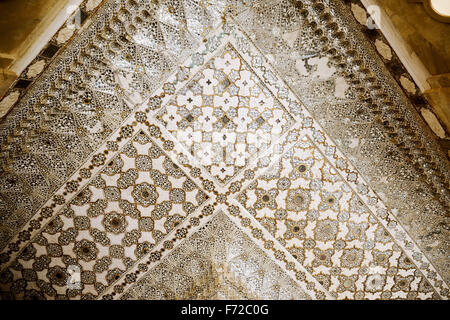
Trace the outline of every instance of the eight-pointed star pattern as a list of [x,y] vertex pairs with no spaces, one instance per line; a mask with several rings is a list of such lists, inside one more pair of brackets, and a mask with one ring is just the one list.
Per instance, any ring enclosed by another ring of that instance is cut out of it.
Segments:
[[[429,299],[448,298],[448,287],[398,221],[329,137],[275,70],[233,19],[228,19],[205,37],[196,50],[153,92],[147,87],[137,87],[132,72],[144,68],[148,77],[160,74],[152,59],[163,61],[139,47],[139,59],[134,59],[136,49],[124,46],[128,38],[120,39],[105,53],[124,52],[116,79],[126,94],[119,106],[135,107],[131,118],[118,107],[123,123],[68,180],[13,239],[1,256],[0,284],[3,296],[15,298],[81,299],[216,297],[276,298]],[[183,11],[172,1],[165,1],[155,14],[162,17],[165,9],[169,18],[163,21],[166,36],[184,21],[193,29],[192,12]],[[93,100],[88,94],[83,101],[87,105],[111,90],[111,75],[105,74],[90,90],[96,90]],[[158,51],[154,42],[144,42],[145,35],[132,28],[128,32],[139,45]],[[72,120],[63,113],[55,113],[52,125],[65,125]],[[71,282],[74,269],[79,271],[79,281]],[[211,282],[211,287],[198,288],[206,282]],[[145,18],[149,12],[141,10],[139,15]],[[202,30],[194,35],[198,37],[207,34]],[[149,93],[138,98],[137,91]],[[326,66],[327,73],[336,71]],[[179,36],[170,41],[177,43]],[[127,13],[121,12],[121,20]]]

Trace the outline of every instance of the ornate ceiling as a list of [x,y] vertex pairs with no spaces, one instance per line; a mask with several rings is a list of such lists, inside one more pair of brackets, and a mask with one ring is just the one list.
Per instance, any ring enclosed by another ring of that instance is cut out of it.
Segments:
[[3,299],[445,299],[449,298],[449,162],[430,132],[353,17],[349,6],[340,0],[307,1],[171,0],[161,1],[111,0],[103,2],[88,25],[67,45],[2,121],[0,137],[2,169],[0,176],[0,290]]

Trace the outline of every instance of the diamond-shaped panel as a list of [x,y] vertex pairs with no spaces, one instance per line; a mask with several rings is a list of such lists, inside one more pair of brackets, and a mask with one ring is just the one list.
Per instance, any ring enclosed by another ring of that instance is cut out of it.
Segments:
[[178,92],[161,111],[157,117],[175,137],[178,141],[184,145],[189,151],[220,183],[225,184],[241,169],[247,164],[249,159],[256,154],[265,150],[294,124],[294,119],[251,69],[231,44],[227,44],[219,53],[204,65],[203,69],[196,73],[190,82]]

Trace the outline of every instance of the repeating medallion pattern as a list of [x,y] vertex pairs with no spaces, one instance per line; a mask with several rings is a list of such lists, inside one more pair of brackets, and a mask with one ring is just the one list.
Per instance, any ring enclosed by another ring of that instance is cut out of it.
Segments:
[[161,3],[112,0],[104,4],[96,15],[95,22],[91,23],[85,32],[77,36],[68,49],[58,57],[41,77],[40,81],[2,121],[0,127],[0,163],[3,169],[0,175],[0,210],[1,214],[0,229],[0,248],[4,248],[11,239],[48,199],[48,195],[56,191],[76,170],[121,124],[137,106],[145,102],[149,95],[197,45],[200,39],[220,22],[219,7],[204,6],[201,1],[161,1]]
[[[1,218],[0,290],[3,299],[195,299],[220,298],[277,299],[449,299],[450,292],[442,274],[442,260],[429,260],[415,234],[402,226],[403,217],[387,195],[371,188],[373,180],[356,168],[357,154],[390,149],[386,167],[401,153],[386,142],[382,125],[365,112],[360,93],[342,73],[352,73],[329,59],[329,52],[321,52],[325,35],[310,30],[319,24],[307,16],[324,8],[310,0],[315,11],[306,9],[296,1],[151,1],[123,0],[106,3],[96,25],[67,52],[65,68],[49,70],[55,84],[37,92],[30,109],[41,111],[38,126],[25,126],[27,146],[23,151],[22,135],[11,138],[12,125],[4,130],[8,147],[2,157],[3,171],[0,208],[6,212]],[[406,166],[393,170],[400,178],[396,188],[409,179],[422,186]],[[345,118],[331,129],[325,111]],[[331,17],[337,9],[327,0]],[[263,20],[270,25],[259,29]],[[21,196],[31,189],[30,197]]]
[[[34,295],[47,298],[68,298],[79,295],[85,298],[98,296],[109,285],[141,258],[146,255],[187,217],[194,212],[209,198],[149,137],[144,131],[139,131],[104,167],[100,174],[93,177],[87,186],[77,193],[68,205],[64,207],[24,249],[10,268],[2,272],[2,283],[6,283],[20,274],[20,278],[12,283],[5,291],[10,291],[17,298],[28,298]],[[79,268],[81,284],[80,288],[67,289],[68,266]]]
[[208,170],[222,185],[228,182],[237,172],[248,164],[248,158],[265,150],[293,124],[294,120],[258,77],[252,71],[239,55],[232,45],[228,44],[216,56],[206,63],[204,68],[195,75],[190,83],[178,93],[158,115],[158,119],[162,121],[166,127]]
[[303,266],[328,290],[340,299],[347,299],[432,298],[435,293],[432,287],[416,267],[413,262],[394,241],[388,230],[381,225],[339,175],[332,166],[328,163],[310,140],[305,139],[298,142],[265,172],[250,184],[238,197],[239,201]]

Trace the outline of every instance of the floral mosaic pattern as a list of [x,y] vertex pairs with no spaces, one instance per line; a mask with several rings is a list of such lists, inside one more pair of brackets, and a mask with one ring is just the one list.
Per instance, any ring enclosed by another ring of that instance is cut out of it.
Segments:
[[233,297],[237,299],[273,299],[278,300],[299,299],[311,299],[297,283],[293,280],[260,249],[254,244],[252,240],[229,219],[225,213],[219,212],[204,226],[187,240],[177,247],[156,266],[146,274],[132,287],[121,296],[122,300],[133,299],[147,300],[154,299],[216,299]]
[[297,143],[264,173],[251,183],[238,197],[240,203],[325,287],[330,292],[336,294],[338,299],[344,299],[435,298],[434,290],[413,263],[395,242],[389,232],[381,225],[316,148],[312,142],[306,139]]
[[[9,291],[17,298],[28,298],[33,296],[51,298],[80,296],[85,298],[94,297],[103,292],[105,288],[150,251],[184,220],[209,198],[179,167],[174,164],[161,148],[154,144],[144,131],[140,131],[112,160],[107,163],[101,173],[92,178],[89,184],[78,193],[69,204],[54,218],[43,229],[24,249],[10,268],[2,272],[0,282],[3,291]],[[80,288],[73,289],[67,288],[68,270],[69,266],[79,267],[81,280]],[[10,283],[10,279],[17,277],[17,273],[21,275],[19,279]],[[9,288],[3,287],[9,283]]]
[[[356,1],[324,1],[320,4],[308,1],[281,1],[271,6],[270,15],[264,7],[240,13],[236,19],[241,26],[250,36],[262,54],[268,57],[280,76],[301,100],[312,116],[323,128],[358,171],[382,199],[384,204],[395,212],[395,216],[424,254],[437,269],[448,284],[450,280],[448,252],[449,248],[449,231],[448,204],[449,164],[446,154],[442,152],[433,135],[417,117],[413,104],[424,99],[405,95],[393,77],[393,72],[397,78],[399,69],[395,61],[382,60],[371,41],[375,30],[361,30],[361,26],[352,15],[350,4]],[[435,182],[441,187],[432,187]]]
[[[323,52],[324,32],[313,31],[321,21],[307,16],[322,12],[323,5],[288,1],[216,2],[212,11],[192,0],[182,7],[176,0],[142,5],[132,1],[113,8],[107,30],[101,29],[100,46],[87,46],[88,57],[79,53],[84,63],[92,67],[94,78],[78,63],[73,63],[70,75],[84,90],[72,90],[78,98],[61,93],[52,95],[50,113],[43,116],[42,121],[50,130],[29,135],[39,143],[29,145],[30,155],[19,161],[18,137],[9,147],[17,157],[9,161],[4,181],[9,198],[25,192],[14,183],[18,174],[28,177],[42,196],[43,207],[17,200],[17,212],[34,212],[23,207],[31,205],[38,213],[32,220],[12,221],[19,215],[5,215],[2,221],[11,228],[25,224],[15,236],[2,229],[12,239],[0,255],[0,285],[2,297],[20,299],[43,298],[47,299],[204,298],[221,296],[247,298],[288,297],[322,299],[448,299],[448,286],[410,234],[402,226],[386,196],[375,193],[363,174],[353,166],[358,152],[380,156],[383,150],[390,149],[384,170],[389,170],[404,157],[393,145],[387,145],[384,124],[375,121],[348,75],[354,72],[335,62],[328,51]],[[222,224],[251,251],[244,255],[229,244],[217,243]],[[51,166],[50,156],[59,163],[46,171],[50,176],[60,174],[61,178],[49,187],[41,187],[37,160]],[[392,188],[400,187],[404,181],[417,183],[418,178],[404,165],[390,175],[400,178]],[[211,254],[191,254],[194,247],[200,251],[232,249],[223,261]],[[249,272],[267,265],[283,282],[269,290],[274,281],[269,274]],[[76,270],[80,271],[79,288],[73,288],[66,283]],[[57,140],[69,130],[69,136],[85,138],[78,144]],[[96,116],[109,126],[111,137],[97,130]],[[206,157],[199,148],[209,144],[218,157]],[[342,118],[335,128],[328,125],[329,114]],[[161,284],[164,271],[173,272],[174,279]],[[65,147],[75,154],[68,163],[62,156]],[[173,269],[185,260],[193,262],[181,271]],[[103,58],[117,66],[110,69],[101,64]],[[178,64],[182,57],[189,57],[172,72],[167,71]],[[234,266],[242,266],[242,273],[230,273]],[[197,288],[206,281],[212,285],[204,290]],[[112,31],[127,36],[109,38]],[[270,25],[269,29],[260,25],[260,20]],[[214,33],[208,31],[220,22]],[[67,110],[76,105],[76,112]],[[61,103],[66,108],[53,107]]]
[[71,42],[71,46],[65,50],[41,76],[40,80],[2,121],[0,128],[0,163],[3,169],[0,173],[0,213],[0,248],[4,249],[8,242],[58,188],[65,182],[99,145],[112,134],[137,106],[145,102],[149,94],[198,44],[201,38],[220,22],[220,16],[216,10],[221,7],[204,6],[194,1],[167,1],[139,3],[132,1],[120,1],[112,0],[101,6],[94,22]]
[[292,117],[242,59],[232,45],[228,44],[195,75],[190,83],[177,94],[161,112],[158,117],[165,124],[167,129],[207,168],[209,172],[223,184],[229,181],[238,171],[246,166],[248,159],[258,152],[262,152],[287,130],[294,122]]

